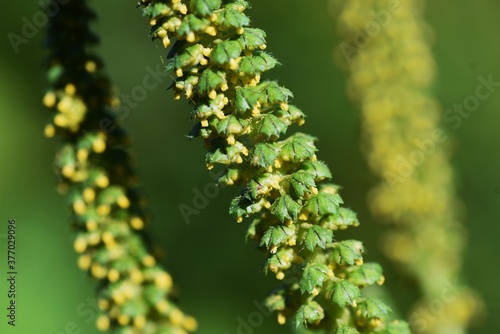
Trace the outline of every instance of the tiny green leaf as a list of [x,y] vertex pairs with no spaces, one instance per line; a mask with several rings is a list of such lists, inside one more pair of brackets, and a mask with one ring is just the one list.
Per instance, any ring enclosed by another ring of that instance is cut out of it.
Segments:
[[220,134],[226,135],[233,134],[238,134],[238,135],[242,133],[247,125],[248,125],[248,122],[244,119],[239,118],[232,115],[228,115],[227,117],[217,122],[217,132]]
[[275,82],[265,82],[258,86],[262,94],[261,103],[270,105],[279,104],[284,102],[288,102],[288,99],[294,97],[291,91],[284,87],[280,86]]
[[223,150],[219,148],[206,154],[206,162],[212,164],[228,164],[231,162],[227,154],[222,151]]
[[[211,99],[209,103],[207,104],[199,104],[194,107],[192,111],[192,116],[197,118],[201,120],[209,118],[210,116],[217,115],[220,111],[220,107],[219,107],[223,102],[224,104],[224,97],[221,93],[221,95],[218,95],[215,99]],[[186,82],[192,78],[189,75],[186,81]],[[197,77],[196,80],[198,80]]]
[[246,28],[244,32],[239,39],[239,41],[244,49],[253,50],[258,48],[262,48],[266,43],[266,34],[263,30],[255,28]]
[[244,191],[245,193],[245,197],[246,197],[252,200],[256,200],[261,194],[261,192],[260,192],[262,188],[260,184],[254,180],[253,179],[249,181],[245,187]]
[[318,161],[308,161],[303,164],[303,170],[309,172],[314,175],[316,181],[320,181],[326,179],[330,179],[332,176],[330,171],[328,167],[324,162]]
[[283,223],[285,219],[296,220],[302,208],[302,206],[293,200],[292,197],[287,194],[279,197],[275,200],[270,209],[271,213],[275,216]]
[[333,216],[333,220],[334,220],[336,226],[340,228],[345,228],[348,226],[358,226],[359,224],[356,213],[351,210],[347,208],[340,207],[338,210],[337,214]]
[[381,301],[377,299],[373,298],[369,298],[359,302],[356,308],[359,315],[366,319],[382,319],[386,317],[390,312],[392,312],[391,308]]
[[237,162],[241,156],[247,150],[246,147],[240,144],[238,145],[230,145],[225,147],[225,148],[227,152],[228,159],[233,163]]
[[221,3],[221,0],[191,0],[190,3],[190,11],[201,16],[210,16],[213,12],[215,10],[220,7]]
[[231,185],[233,184],[241,178],[242,171],[237,168],[227,168],[224,172],[217,180],[217,185]]
[[203,94],[209,94],[213,90],[215,90],[221,86],[226,82],[226,76],[225,72],[221,71],[215,71],[209,68],[204,70],[200,77],[199,82],[199,92]]
[[304,292],[311,293],[316,286],[321,288],[328,275],[328,268],[325,264],[315,263],[310,263],[304,268],[301,280],[300,281],[299,285],[302,295]]
[[250,23],[250,19],[244,14],[234,9],[229,6],[224,7],[218,14],[216,19],[215,24],[220,30],[226,31],[230,29],[235,29],[240,28],[246,26]]
[[333,261],[334,261],[338,264],[346,264],[353,265],[356,260],[361,260],[362,258],[363,248],[362,243],[356,240],[347,240],[336,243],[331,255]]
[[271,226],[266,232],[262,238],[260,245],[261,246],[265,245],[268,249],[272,246],[277,246],[281,244],[286,242],[290,237],[294,235],[294,231],[292,228],[282,225],[277,226]]
[[346,208],[340,207],[338,210],[337,214],[329,215],[324,216],[321,220],[320,226],[334,230],[341,229],[345,229],[351,226],[359,226],[359,221],[358,221],[356,213],[351,210]]
[[303,197],[305,193],[311,193],[311,188],[316,186],[313,175],[312,174],[302,170],[300,170],[293,174],[290,180],[290,190],[292,195],[296,197]]
[[352,267],[352,270],[348,274],[348,279],[355,284],[360,287],[365,286],[372,285],[383,280],[382,267],[377,263],[365,263],[364,265]]
[[290,125],[295,122],[299,124],[299,125],[303,123],[305,116],[305,115],[301,110],[296,107],[290,104],[287,110],[277,109],[279,110],[272,112],[281,119],[285,121],[288,125]]
[[228,65],[231,60],[236,58],[240,56],[242,49],[240,43],[237,41],[224,41],[214,47],[210,55],[210,58],[213,64],[218,65]]
[[271,69],[279,63],[275,58],[264,52],[254,52],[255,55],[243,57],[239,64],[237,71],[240,75],[254,76],[261,73]]
[[174,68],[181,68],[186,67],[191,65],[195,65],[199,62],[200,56],[203,51],[203,45],[199,44],[194,45],[189,47],[175,56],[173,60],[173,64]]
[[271,189],[279,187],[278,178],[274,174],[270,173],[263,173],[255,179],[249,181],[246,187],[252,199],[256,199],[265,196],[271,191]]
[[275,291],[265,299],[265,307],[271,311],[281,311],[285,309],[286,305],[285,297],[286,291],[285,289],[280,289],[276,291]]
[[254,88],[256,87],[245,87],[236,89],[235,104],[236,109],[242,113],[253,109],[259,101],[261,95],[259,91]]
[[241,207],[241,201],[244,200],[241,196],[237,196],[239,197],[235,197],[231,202],[229,210],[229,214],[234,216],[237,217],[243,217],[245,214],[246,216],[246,210]]
[[318,324],[325,316],[323,308],[315,301],[310,301],[300,307],[297,312],[295,318],[295,322],[297,329],[301,325],[307,326],[309,324]]
[[308,250],[313,251],[318,246],[324,249],[329,242],[330,244],[333,240],[333,233],[331,230],[314,225],[310,228],[309,228],[305,237],[304,242],[305,246]]
[[339,205],[344,202],[338,194],[333,194],[321,192],[312,197],[306,202],[305,209],[312,213],[316,215],[321,216],[329,214],[334,214],[338,213]]
[[266,265],[266,273],[268,269],[275,273],[289,269],[292,264],[294,257],[294,250],[291,248],[286,248],[279,251],[268,259]]
[[209,26],[210,22],[207,18],[199,18],[193,14],[187,14],[184,18],[180,27],[178,28],[177,33],[181,37],[186,38],[189,34],[194,33],[199,33],[205,30]]
[[167,14],[172,12],[172,9],[168,5],[161,3],[156,3],[152,6],[149,6],[144,9],[144,13],[147,15],[156,17],[157,16]]
[[312,137],[297,133],[293,136],[287,139],[281,150],[280,154],[281,158],[285,161],[289,161],[300,162],[313,157],[317,149],[315,148]]
[[352,306],[356,305],[356,299],[360,298],[360,289],[354,284],[347,280],[342,280],[335,283],[332,287],[332,301],[337,304],[343,309],[347,304]]
[[266,168],[273,165],[279,153],[279,151],[274,143],[258,143],[254,148],[251,160],[253,165]]
[[262,135],[266,138],[278,138],[280,134],[284,134],[288,128],[287,124],[273,114],[267,114],[259,121],[256,127],[257,132]]

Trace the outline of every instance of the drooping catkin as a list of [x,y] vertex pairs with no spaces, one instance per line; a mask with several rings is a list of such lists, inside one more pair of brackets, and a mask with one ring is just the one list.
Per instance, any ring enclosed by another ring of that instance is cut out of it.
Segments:
[[142,192],[138,186],[128,147],[129,137],[120,125],[112,110],[119,102],[113,91],[111,83],[104,73],[102,60],[89,50],[97,44],[98,37],[90,31],[89,22],[96,16],[84,0],[70,0],[50,19],[46,44],[50,54],[46,61],[49,86],[42,103],[51,110],[51,118],[45,129],[45,136],[60,138],[60,146],[53,164],[60,176],[58,190],[65,195],[72,213],[71,221],[76,233],[74,248],[79,255],[78,266],[99,282],[98,303],[100,311],[96,323],[101,331],[127,334],[140,333],[167,333],[186,334],[195,331],[196,322],[192,317],[185,315],[171,299],[172,287],[172,278],[158,262],[150,250],[144,230],[148,220]]
[[140,4],[150,24],[150,36],[161,41],[165,48],[169,48],[167,69],[175,73],[175,81],[172,86],[176,100],[184,96],[192,105],[191,116],[197,121],[189,136],[202,138],[207,148],[206,163],[208,169],[220,166],[225,170],[219,180],[221,184],[242,186],[241,193],[231,202],[230,213],[239,222],[252,217],[247,236],[256,241],[268,257],[265,269],[275,275],[278,280],[285,280],[283,286],[276,289],[266,301],[266,305],[277,314],[278,323],[284,324],[288,318],[294,319],[297,326],[304,325],[312,329],[329,329],[335,333],[409,333],[406,322],[390,321],[390,310],[382,301],[362,297],[360,289],[366,286],[383,283],[384,279],[380,265],[373,263],[363,263],[363,244],[358,240],[340,240],[341,230],[360,224],[354,212],[341,206],[343,202],[337,191],[338,187],[325,181],[331,177],[328,167],[316,157],[315,137],[301,133],[296,133],[283,138],[290,126],[304,124],[304,113],[289,103],[293,93],[273,81],[261,81],[261,74],[278,65],[278,61],[266,51],[266,35],[263,30],[249,27],[250,21],[245,12],[249,5],[246,1],[197,0],[187,1],[160,1],[142,0]]
[[[369,196],[369,204],[373,213],[391,226],[383,242],[383,249],[386,255],[417,279],[422,293],[422,299],[415,307],[409,319],[413,333],[463,333],[480,305],[471,289],[464,287],[449,292],[451,284],[456,286],[460,276],[461,258],[465,246],[462,205],[457,198],[450,158],[449,134],[440,128],[441,108],[431,92],[431,86],[435,79],[436,66],[428,45],[430,30],[422,18],[424,2],[419,0],[344,0],[339,19],[340,29],[343,40],[336,56],[349,71],[348,94],[360,106],[362,117],[363,145],[370,168],[380,180]],[[436,312],[433,305],[446,293],[451,294]]]

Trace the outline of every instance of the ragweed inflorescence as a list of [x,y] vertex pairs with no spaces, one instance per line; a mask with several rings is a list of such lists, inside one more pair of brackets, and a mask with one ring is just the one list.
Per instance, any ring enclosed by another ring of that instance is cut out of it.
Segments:
[[316,157],[315,138],[300,132],[280,140],[292,124],[301,125],[304,121],[304,113],[289,103],[293,93],[273,81],[261,81],[261,74],[278,65],[278,61],[266,51],[266,35],[263,30],[248,27],[250,21],[244,12],[249,6],[248,2],[239,0],[225,1],[218,0],[164,1],[142,0],[143,13],[149,20],[152,38],[161,40],[165,48],[170,47],[168,69],[177,75],[173,85],[176,100],[183,95],[193,104],[192,117],[197,121],[189,136],[202,138],[207,146],[206,164],[209,170],[218,164],[224,167],[224,174],[219,180],[220,184],[244,186],[241,192],[231,203],[230,212],[239,223],[248,216],[253,218],[248,230],[248,238],[256,240],[268,256],[265,270],[275,274],[278,280],[288,279],[285,285],[275,290],[267,300],[267,307],[277,312],[278,322],[284,324],[288,317],[294,317],[297,325],[305,325],[312,329],[328,328],[335,333],[409,333],[405,322],[388,322],[389,308],[379,300],[361,297],[360,289],[365,286],[384,283],[381,267],[375,263],[363,263],[363,245],[358,240],[334,240],[334,232],[359,224],[354,212],[341,206],[343,202],[337,191],[338,187],[325,181],[332,178],[328,167]]
[[50,86],[43,99],[43,104],[52,111],[51,120],[45,128],[45,136],[50,137],[58,135],[62,141],[54,163],[60,174],[59,190],[67,196],[68,203],[72,211],[72,223],[77,233],[73,248],[80,254],[78,262],[80,268],[88,271],[100,284],[98,304],[100,309],[97,326],[102,331],[114,330],[115,333],[186,334],[195,331],[196,322],[193,318],[184,314],[171,300],[172,278],[158,263],[148,248],[144,233],[147,217],[143,203],[143,196],[138,188],[128,149],[128,137],[117,121],[111,109],[119,103],[112,91],[111,83],[104,74],[102,61],[87,49],[97,44],[97,38],[89,29],[89,22],[95,15],[87,6],[85,0],[69,0],[50,21],[46,43],[50,51],[47,63]]
[[347,59],[350,76],[348,87],[350,96],[360,105],[363,118],[363,132],[365,149],[370,167],[381,180],[370,195],[370,205],[373,213],[392,223],[394,227],[384,240],[385,253],[399,264],[403,265],[418,281],[423,297],[410,318],[412,330],[419,333],[463,333],[479,303],[470,289],[462,289],[446,300],[438,311],[431,311],[432,302],[440,301],[442,296],[448,292],[447,286],[460,276],[461,252],[464,246],[464,232],[459,220],[460,205],[453,182],[453,175],[449,160],[449,148],[447,134],[439,128],[440,107],[429,91],[435,76],[435,64],[429,49],[426,33],[430,31],[422,18],[423,1],[407,0],[346,0],[340,15],[340,29],[345,41],[340,46],[342,60]]

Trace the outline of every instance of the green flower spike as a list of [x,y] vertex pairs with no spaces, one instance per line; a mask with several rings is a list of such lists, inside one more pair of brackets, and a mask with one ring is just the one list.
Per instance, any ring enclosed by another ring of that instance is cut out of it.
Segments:
[[140,3],[151,27],[151,37],[162,41],[166,48],[170,46],[168,69],[176,74],[174,93],[177,100],[184,95],[193,105],[192,114],[197,122],[190,134],[203,139],[208,150],[205,161],[209,170],[219,164],[225,169],[220,184],[242,186],[242,192],[232,201],[229,211],[239,223],[245,218],[252,218],[248,231],[248,237],[257,241],[268,256],[266,271],[271,272],[280,280],[287,279],[284,285],[271,294],[266,303],[271,310],[276,311],[279,323],[284,324],[287,318],[293,318],[297,326],[305,325],[311,329],[329,329],[336,333],[410,333],[405,322],[388,322],[390,309],[379,301],[362,297],[360,288],[384,281],[380,265],[363,262],[363,247],[360,241],[335,239],[339,230],[359,224],[353,212],[341,206],[342,200],[337,191],[338,187],[326,181],[332,177],[328,167],[316,157],[315,138],[299,132],[280,140],[291,124],[304,124],[304,114],[296,107],[288,104],[293,96],[291,91],[272,81],[261,81],[261,74],[280,63],[266,51],[266,35],[263,30],[248,27],[250,22],[244,11],[250,6],[246,1],[197,0],[187,1],[152,1],[144,0]]
[[128,136],[120,126],[112,110],[119,102],[113,94],[111,84],[104,74],[102,61],[87,50],[97,43],[97,38],[89,29],[89,22],[95,16],[83,0],[69,0],[50,20],[46,44],[50,51],[47,61],[49,88],[43,99],[44,105],[51,110],[51,120],[45,128],[45,136],[50,137],[57,135],[61,140],[61,146],[56,156],[55,165],[61,176],[58,189],[66,195],[68,204],[72,211],[72,224],[76,232],[74,248],[80,254],[78,265],[99,282],[100,288],[98,302],[100,313],[96,324],[99,330],[125,334],[143,333],[158,334],[188,334],[196,329],[196,320],[184,314],[170,299],[172,291],[172,278],[158,263],[148,247],[143,231],[147,221],[143,195],[138,187],[128,150]]
[[[424,0],[346,0],[340,12],[339,24],[344,41],[340,46],[343,58],[348,60],[349,81],[348,85],[351,98],[360,104],[363,122],[363,137],[369,166],[380,181],[369,196],[372,213],[392,225],[383,243],[386,255],[418,282],[421,298],[409,319],[413,333],[464,333],[467,327],[482,312],[482,301],[472,289],[464,287],[456,292],[452,302],[444,302],[442,310],[427,317],[427,310],[432,310],[436,300],[441,300],[451,284],[460,277],[461,255],[465,246],[464,230],[460,220],[460,205],[456,195],[447,134],[438,127],[441,114],[440,106],[430,92],[435,76],[435,64],[426,36],[430,30],[423,18]],[[359,48],[359,36],[367,38]],[[379,27],[378,33],[373,33],[373,26]]]

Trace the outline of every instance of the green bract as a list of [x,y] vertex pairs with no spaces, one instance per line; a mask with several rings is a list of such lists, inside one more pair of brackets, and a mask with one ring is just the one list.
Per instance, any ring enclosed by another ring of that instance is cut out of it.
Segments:
[[304,325],[307,326],[313,324],[318,324],[325,316],[323,308],[315,301],[310,301],[300,307],[296,314],[295,318],[296,326]]
[[325,280],[327,279],[329,270],[327,266],[323,264],[317,263],[312,263],[307,265],[304,269],[302,277],[299,284],[301,292],[304,293],[304,292],[311,293],[316,287],[321,288]]
[[333,238],[333,231],[329,229],[324,228],[317,225],[314,225],[308,229],[306,233],[306,236],[304,240],[304,244],[307,249],[313,252],[317,246],[318,246],[324,249],[328,243],[332,242]]
[[[175,72],[174,98],[186,97],[193,107],[192,112],[196,123],[189,137],[201,137],[207,149],[206,161],[208,169],[218,168],[223,171],[218,183],[241,186],[241,191],[231,202],[229,212],[239,222],[248,217],[252,218],[246,237],[257,242],[261,250],[269,255],[264,271],[274,273],[279,281],[289,277],[282,287],[272,292],[266,302],[267,308],[278,313],[278,322],[284,324],[287,318],[313,329],[325,329],[339,333],[382,333],[391,326],[386,312],[372,312],[373,305],[361,298],[360,289],[365,286],[383,282],[381,267],[375,264],[363,264],[362,245],[359,241],[333,239],[335,231],[359,224],[354,212],[341,206],[344,202],[338,193],[338,186],[324,182],[332,177],[326,164],[317,160],[315,138],[307,134],[297,133],[284,137],[291,125],[303,125],[305,116],[299,108],[289,104],[293,96],[292,92],[274,81],[261,81],[261,75],[280,63],[266,51],[266,34],[262,30],[248,27],[250,21],[244,12],[250,5],[245,1],[162,1],[142,0],[143,14],[149,18],[153,38],[161,40],[166,48],[176,41],[169,53],[170,62],[167,68]],[[371,321],[376,314],[380,321]],[[334,238],[341,238],[337,231]]]
[[190,1],[190,10],[194,13],[200,16],[208,16],[212,15],[213,11],[217,9],[218,9],[221,4],[221,0],[194,0]]
[[341,280],[334,284],[332,290],[332,301],[338,305],[343,308],[347,305],[356,306],[356,302],[360,297],[360,289],[353,283],[347,280]]
[[286,241],[287,242],[291,236],[295,235],[295,231],[291,228],[283,225],[277,226],[272,226],[267,230],[262,238],[260,245],[261,246],[265,245],[267,249],[271,246],[278,246]]
[[361,301],[357,307],[359,317],[366,319],[375,319],[373,318],[381,319],[385,317],[391,310],[389,307],[382,302],[376,299],[367,299],[362,301]]
[[229,65],[231,60],[233,60],[239,57],[242,51],[242,47],[239,41],[226,41],[222,42],[214,47],[210,55],[211,62],[215,65]]
[[376,263],[366,263],[362,265],[354,267],[349,271],[348,276],[351,282],[355,283],[356,285],[361,287],[374,284],[384,279],[382,273],[382,269],[380,265]]
[[302,207],[301,205],[293,200],[291,196],[286,194],[279,197],[275,200],[270,209],[271,213],[277,217],[282,223],[286,219],[293,220],[297,220],[297,219]]
[[334,262],[340,265],[346,264],[350,265],[354,265],[356,261],[362,260],[363,247],[360,241],[353,240],[348,240],[339,242],[334,245],[333,250],[330,257]]

